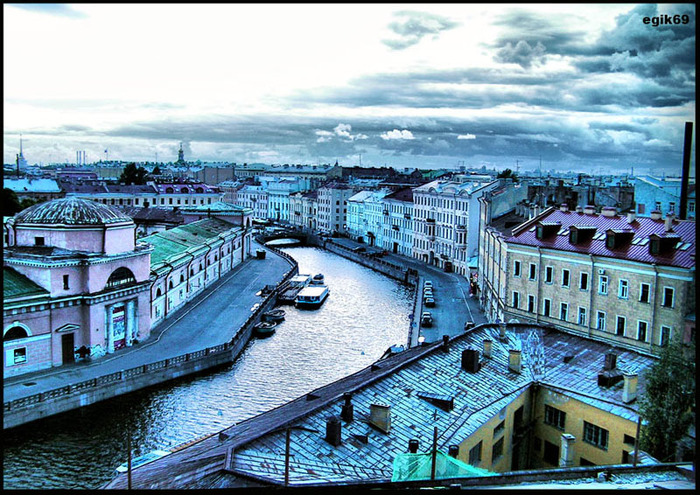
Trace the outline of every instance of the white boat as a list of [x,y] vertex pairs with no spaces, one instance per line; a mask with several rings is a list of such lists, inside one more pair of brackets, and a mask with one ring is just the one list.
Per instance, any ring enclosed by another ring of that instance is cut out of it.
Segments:
[[324,285],[324,275],[319,273],[319,274],[314,275],[310,283],[312,285]]
[[[138,457],[132,459],[131,463],[131,467],[132,471],[138,467],[154,461],[163,457],[171,453],[170,451],[160,450],[153,450],[153,451]],[[115,469],[117,473],[126,473],[128,470],[128,460]]]
[[329,295],[329,290],[327,286],[319,285],[306,287],[300,291],[295,300],[296,306],[297,308],[314,309],[320,307],[321,305]]
[[305,287],[309,285],[312,279],[312,276],[308,274],[299,274],[292,277],[289,281],[289,287]]

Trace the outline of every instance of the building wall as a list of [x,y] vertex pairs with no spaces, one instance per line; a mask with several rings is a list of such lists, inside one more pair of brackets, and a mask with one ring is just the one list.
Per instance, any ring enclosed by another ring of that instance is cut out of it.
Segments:
[[413,249],[413,202],[391,200],[383,199],[384,209],[389,213],[383,225],[383,238],[382,247],[386,250],[411,257]]

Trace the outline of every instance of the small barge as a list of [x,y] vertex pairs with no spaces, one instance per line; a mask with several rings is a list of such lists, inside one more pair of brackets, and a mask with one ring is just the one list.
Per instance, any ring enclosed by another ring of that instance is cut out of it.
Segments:
[[308,309],[314,309],[319,308],[328,296],[329,294],[329,290],[327,286],[312,286],[304,288],[300,291],[295,300],[296,306],[297,308]]

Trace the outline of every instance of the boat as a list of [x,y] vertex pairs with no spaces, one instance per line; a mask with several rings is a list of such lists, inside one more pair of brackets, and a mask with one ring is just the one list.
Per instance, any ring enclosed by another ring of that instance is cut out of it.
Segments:
[[306,309],[315,309],[321,306],[321,305],[329,295],[329,290],[327,286],[321,285],[316,285],[307,287],[301,290],[295,299],[296,307]]
[[268,337],[275,333],[275,328],[278,324],[277,322],[261,321],[253,326],[253,331],[257,337],[262,338]]
[[324,275],[319,273],[319,274],[314,275],[310,283],[312,285],[324,285]]
[[[154,461],[163,457],[171,453],[170,451],[162,450],[153,450],[153,451],[138,457],[132,459],[131,463],[131,467],[132,471],[138,467]],[[128,471],[128,460],[115,469],[118,474],[125,473]]]
[[282,309],[274,309],[263,313],[263,317],[265,321],[274,322],[282,322],[285,318],[285,311]]
[[289,287],[305,287],[309,285],[312,279],[311,275],[307,274],[298,274],[294,276],[289,280]]

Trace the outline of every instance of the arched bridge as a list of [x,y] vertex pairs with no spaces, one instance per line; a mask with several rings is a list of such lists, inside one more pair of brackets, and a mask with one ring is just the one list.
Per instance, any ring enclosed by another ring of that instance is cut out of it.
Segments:
[[294,239],[300,242],[298,243],[306,246],[308,237],[305,233],[294,230],[285,230],[267,234],[261,234],[255,239],[262,244],[275,240],[280,239]]

